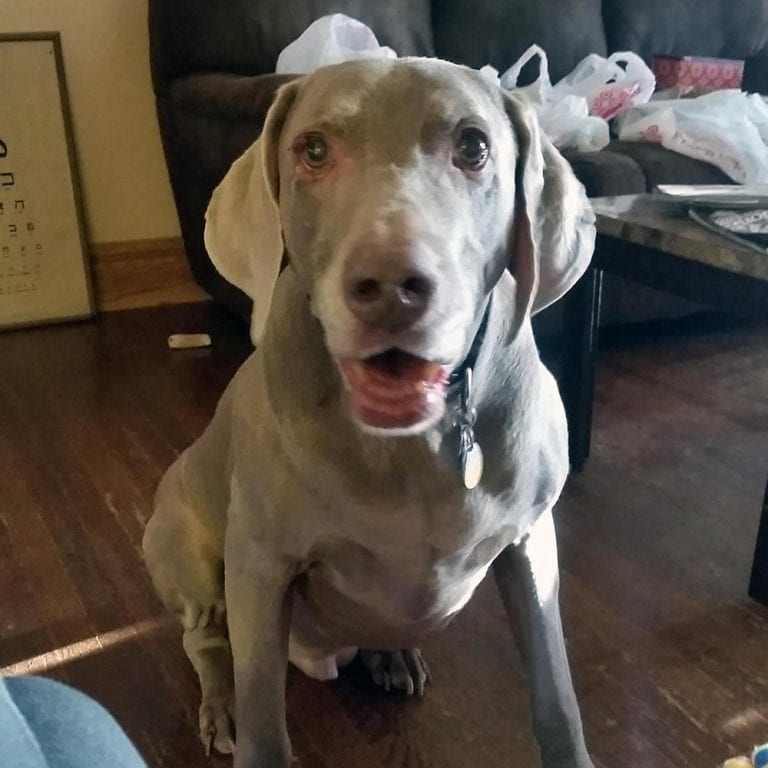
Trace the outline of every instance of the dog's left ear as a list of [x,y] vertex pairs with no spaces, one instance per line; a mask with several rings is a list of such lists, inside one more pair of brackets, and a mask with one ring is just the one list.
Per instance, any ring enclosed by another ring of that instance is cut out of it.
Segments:
[[281,87],[267,114],[261,136],[233,164],[214,192],[205,215],[204,241],[211,260],[219,273],[253,300],[251,323],[251,338],[256,345],[263,332],[283,258],[284,245],[278,203],[279,183],[277,150],[282,127],[293,103],[301,81],[295,80]]
[[516,189],[515,207],[510,246],[510,268],[517,284],[515,328],[522,324],[526,314],[538,312],[561,298],[586,270],[592,257],[595,239],[595,217],[583,186],[576,178],[570,166],[541,130],[534,110],[518,97],[504,93],[505,109],[512,126],[518,149],[515,177]]

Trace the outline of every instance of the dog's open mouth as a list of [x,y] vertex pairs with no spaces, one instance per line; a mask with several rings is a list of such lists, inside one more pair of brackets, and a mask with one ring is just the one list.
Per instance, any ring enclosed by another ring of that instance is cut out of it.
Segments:
[[423,423],[442,410],[445,397],[449,371],[448,366],[421,358],[398,349],[393,349],[363,360],[344,360],[339,363],[350,394],[351,404],[357,418],[365,425],[380,429],[405,429]]

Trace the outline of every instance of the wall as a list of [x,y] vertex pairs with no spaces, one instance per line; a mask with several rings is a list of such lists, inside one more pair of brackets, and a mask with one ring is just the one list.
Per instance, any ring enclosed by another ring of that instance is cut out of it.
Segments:
[[96,243],[142,240],[179,236],[179,227],[172,199],[155,116],[148,61],[147,16],[146,0],[0,0],[0,33],[50,31],[60,31],[90,241]]

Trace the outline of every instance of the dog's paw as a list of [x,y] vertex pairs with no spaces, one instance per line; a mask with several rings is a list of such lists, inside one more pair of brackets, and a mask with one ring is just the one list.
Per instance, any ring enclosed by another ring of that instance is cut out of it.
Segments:
[[208,757],[214,749],[221,754],[233,754],[235,749],[232,707],[224,700],[204,700],[200,707],[199,715],[200,737]]
[[386,691],[395,690],[403,691],[409,696],[423,697],[424,687],[429,678],[429,671],[420,651],[414,648],[396,652],[361,650],[360,654],[363,664],[370,670],[374,683]]

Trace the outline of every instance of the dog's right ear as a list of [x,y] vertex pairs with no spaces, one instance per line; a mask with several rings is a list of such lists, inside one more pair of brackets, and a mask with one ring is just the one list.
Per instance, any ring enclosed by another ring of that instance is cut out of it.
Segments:
[[569,164],[542,131],[533,109],[520,96],[505,92],[503,96],[506,113],[514,131],[518,154],[516,170],[516,199],[510,266],[517,284],[515,327],[519,327],[526,313],[534,314],[558,300],[572,287],[588,267],[593,253],[596,235],[595,216],[583,186],[577,179]]
[[204,242],[211,260],[218,272],[252,299],[251,336],[254,345],[261,338],[269,311],[283,256],[284,246],[278,202],[279,197],[278,144],[283,125],[297,93],[300,80],[295,80],[280,88],[268,112],[260,138],[236,160],[214,191],[205,215]]

